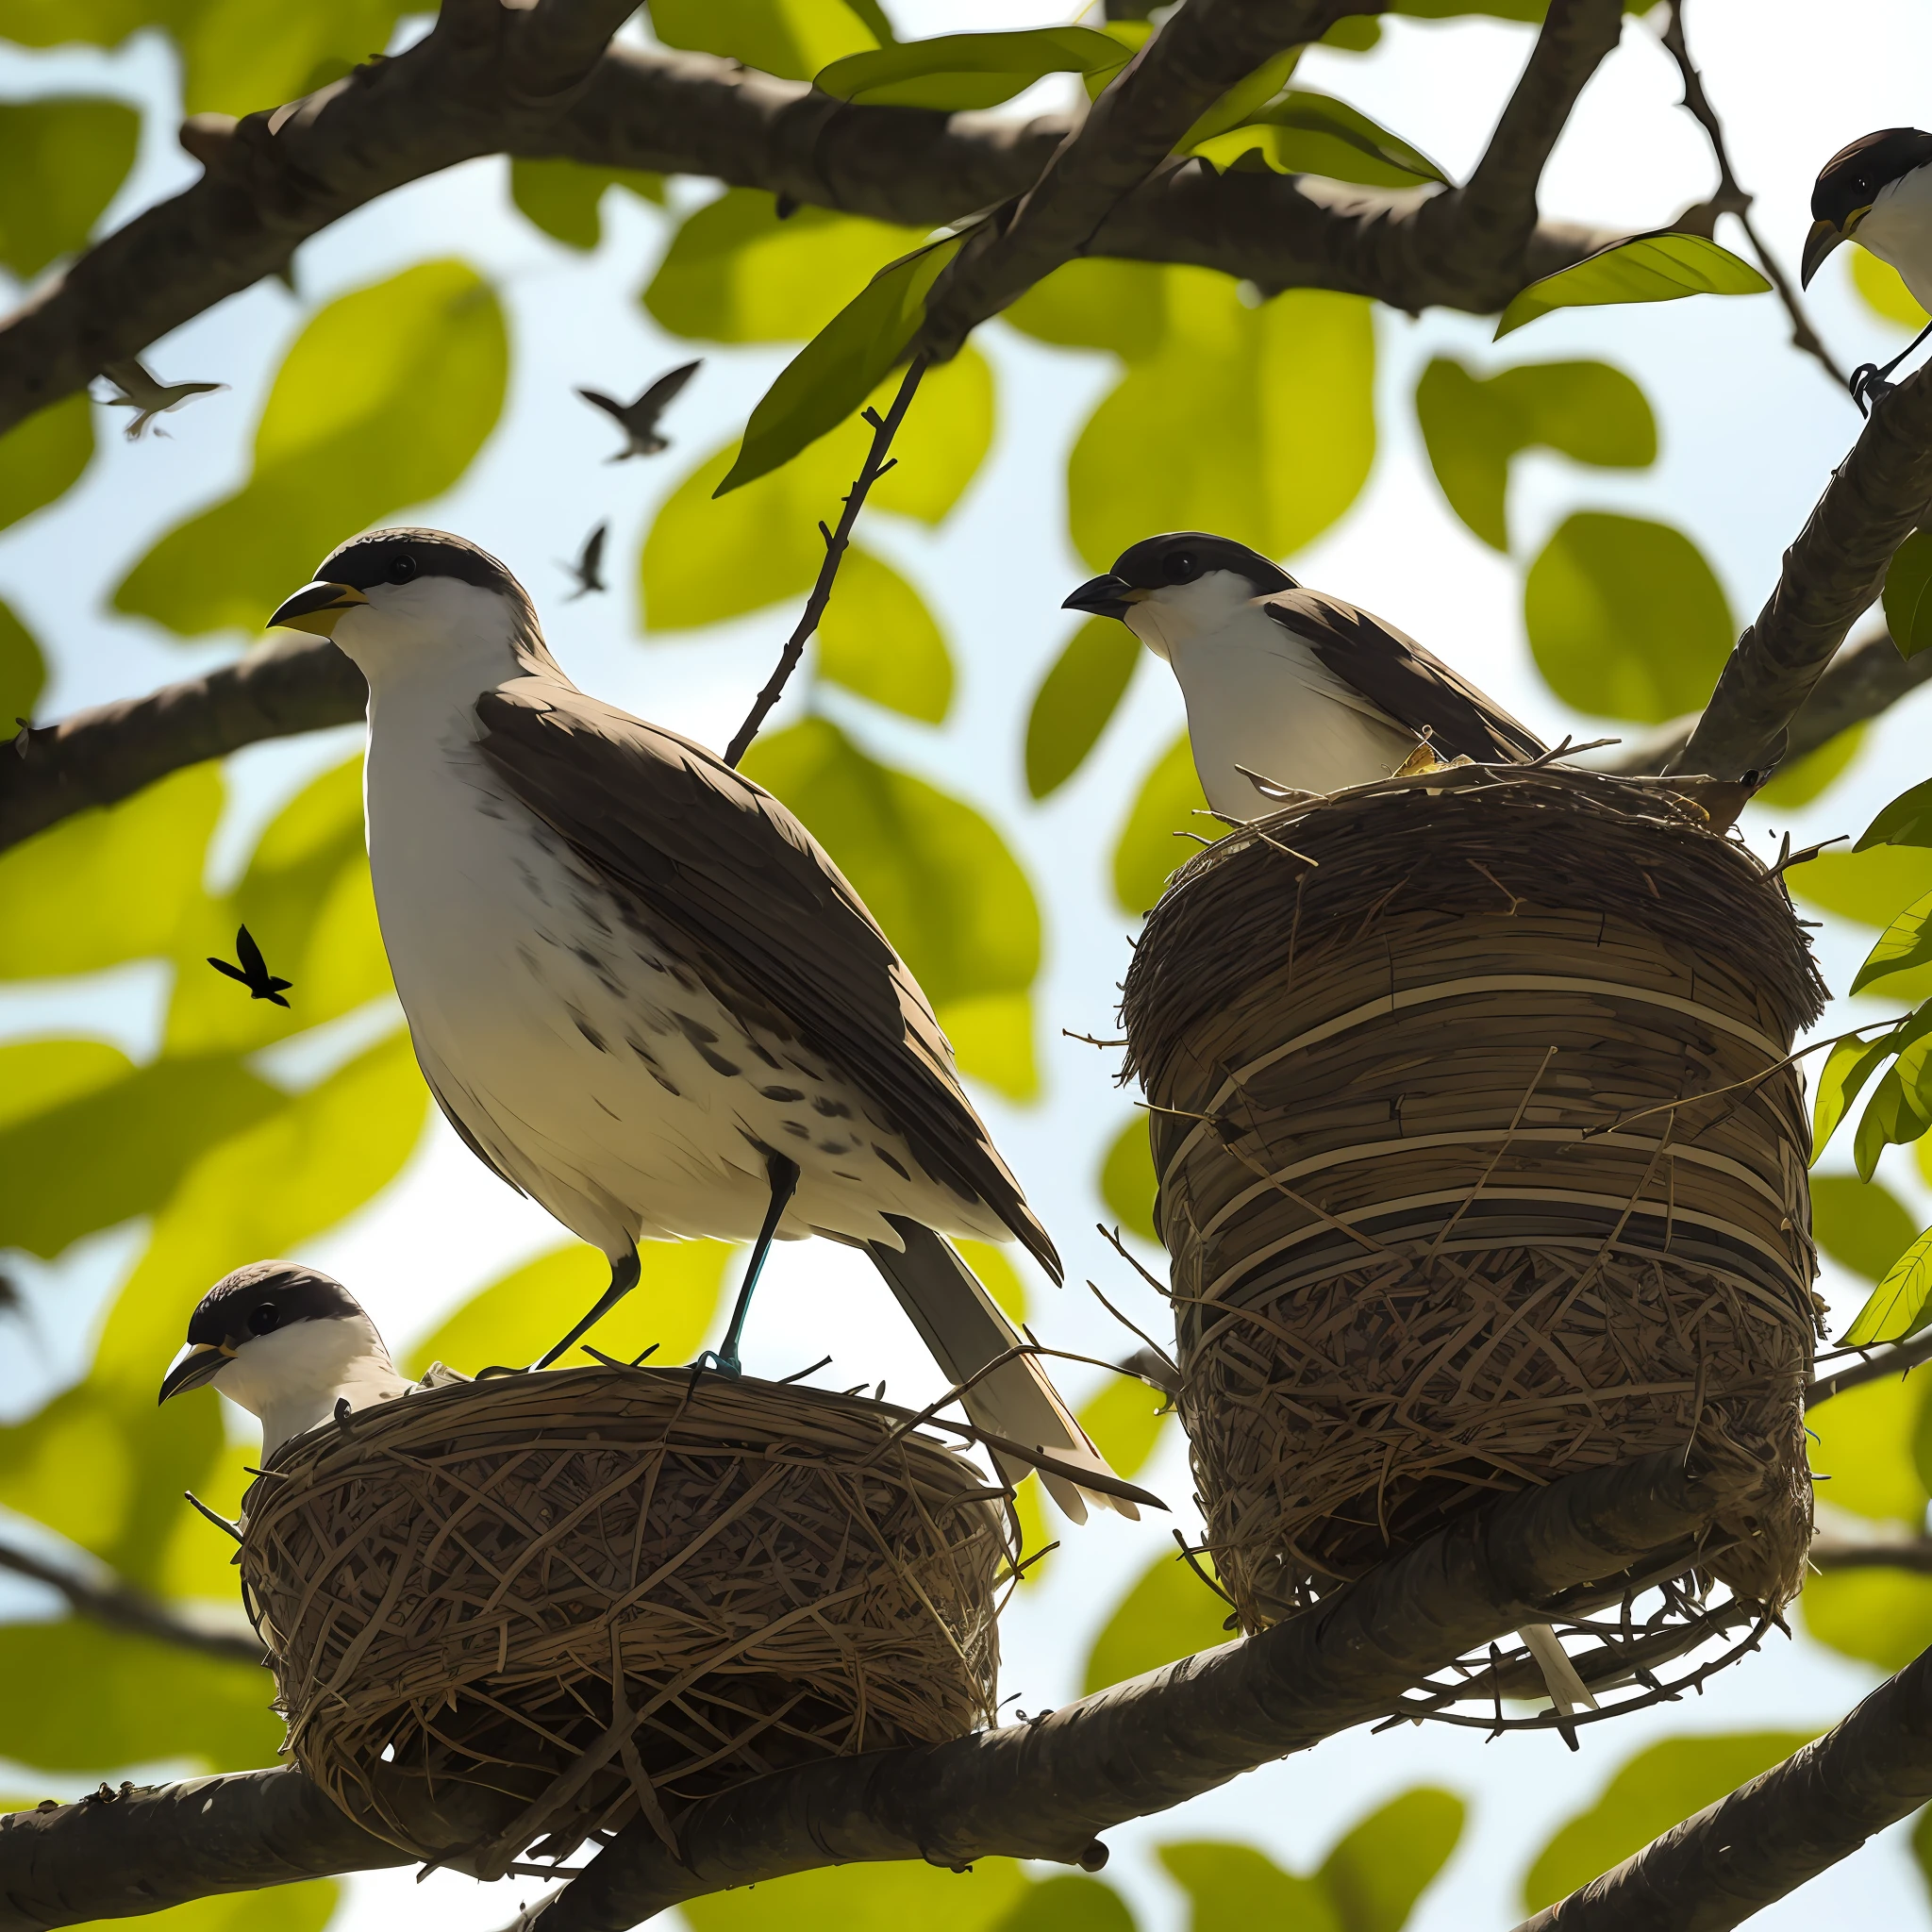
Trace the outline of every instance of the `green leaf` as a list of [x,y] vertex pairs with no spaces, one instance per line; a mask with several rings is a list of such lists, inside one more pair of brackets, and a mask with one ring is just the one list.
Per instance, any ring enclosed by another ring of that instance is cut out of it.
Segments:
[[1174,146],[1176,154],[1196,152],[1200,143],[1242,125],[1259,114],[1288,84],[1305,49],[1297,44],[1285,48],[1254,70],[1209,106]]
[[1294,290],[1248,308],[1231,278],[1200,268],[1162,268],[1165,323],[1158,350],[1130,364],[1123,380],[1099,406],[1076,441],[1069,462],[1069,527],[1076,549],[1091,569],[1106,569],[1125,546],[1157,530],[1196,528],[1231,536],[1273,558],[1288,557],[1335,523],[1356,499],[1370,471],[1375,445],[1373,396],[1374,337],[1372,306],[1362,298],[1317,290]]
[[50,47],[75,43],[111,47],[154,17],[157,0],[0,0],[0,35],[23,46]]
[[1159,1845],[1157,1856],[1191,1897],[1190,1932],[1229,1932],[1238,1927],[1283,1927],[1297,1932],[1350,1932],[1321,1880],[1284,1872],[1257,1849],[1238,1844],[1215,1842],[1187,1842]]
[[873,9],[840,4],[840,0],[650,0],[649,13],[654,33],[663,44],[728,56],[762,72],[790,79],[808,80],[833,61],[875,45],[878,31],[865,22],[870,10],[880,26],[885,23]]
[[[183,1174],[212,1141],[244,1130],[287,1105],[286,1096],[225,1057],[207,1059],[159,1061],[10,1122],[0,1132],[0,1169],[9,1179],[0,1208],[0,1244],[51,1259],[82,1236],[158,1209],[170,1197]],[[78,1066],[96,1067],[100,1049],[91,1041],[38,1041],[0,1047],[0,1090],[6,1087],[23,1058],[33,1079],[45,1077],[39,1062],[51,1049],[73,1054]]]
[[715,1892],[684,1902],[678,1908],[694,1932],[772,1932],[773,1926],[834,1927],[842,1932],[992,1932],[1023,1901],[1030,1889],[1018,1865],[1005,1858],[978,1858],[962,1874],[919,1860],[880,1863],[857,1863],[801,1873],[757,1886]]
[[1135,1376],[1115,1375],[1078,1411],[1078,1422],[1117,1474],[1130,1479],[1147,1463],[1161,1437],[1168,1417],[1166,1397]]
[[1918,1332],[1932,1317],[1927,1311],[1927,1302],[1932,1299],[1932,1228],[1918,1236],[1887,1273],[1840,1341],[1840,1346],[1856,1347],[1900,1341]]
[[1879,811],[1853,849],[1859,853],[1881,845],[1932,847],[1932,779],[1912,787],[1895,798]]
[[74,96],[45,96],[28,101],[0,103],[0,176],[8,185],[0,205],[0,264],[20,280],[30,280],[56,258],[80,250],[133,164],[142,123],[138,111],[119,100]]
[[1861,965],[1849,991],[1855,994],[1890,975],[1932,964],[1932,894],[1927,894],[1897,915]]
[[10,737],[15,718],[31,719],[45,678],[45,664],[36,641],[5,602],[0,599],[0,738]]
[[1541,1851],[1524,1879],[1524,1907],[1533,1912],[1570,1894],[1670,1828],[1790,1756],[1815,1732],[1764,1732],[1667,1739],[1636,1754],[1615,1774],[1597,1803],[1564,1824]]
[[1810,1467],[1819,1477],[1818,1498],[1831,1507],[1876,1524],[1901,1524],[1918,1529],[1931,1496],[1917,1463],[1917,1449],[1925,1426],[1927,1384],[1922,1377],[1889,1377],[1856,1387],[1808,1409],[1806,1422],[1813,1439],[1809,1453]]
[[[0,902],[8,915],[0,924],[0,981],[79,974],[169,952],[184,919],[199,904],[205,851],[222,808],[223,787],[218,766],[204,763],[174,774],[118,805],[77,813],[0,855]],[[126,890],[129,880],[141,881],[138,892]]]
[[1002,1309],[1015,1324],[1023,1324],[1028,1319],[1028,1295],[1024,1285],[1006,1249],[994,1243],[962,1238],[954,1244]]
[[853,55],[834,62],[816,75],[815,86],[838,99],[873,106],[901,106],[949,111],[987,108],[1002,104],[1049,74],[1070,72],[1091,75],[1111,74],[1129,58],[1127,50],[1109,36],[1077,25],[1002,32],[951,34]]
[[[798,459],[719,501],[715,488],[732,459],[728,448],[706,458],[663,503],[645,539],[641,560],[643,621],[652,631],[713,624],[808,591],[825,555],[817,524],[833,520],[863,460],[872,431],[855,421],[807,449]],[[990,446],[993,425],[992,380],[987,362],[970,346],[952,362],[928,372],[893,447],[899,461],[874,489],[867,506],[937,525],[947,515],[974,475]],[[874,404],[883,408],[891,396],[875,394]]]
[[1512,458],[1532,448],[1548,448],[1591,466],[1646,468],[1657,457],[1655,418],[1641,389],[1629,376],[1599,361],[1574,361],[1524,365],[1481,379],[1449,358],[1431,360],[1416,387],[1415,407],[1434,473],[1452,508],[1473,532],[1498,551],[1510,547],[1505,499]]
[[[954,1004],[996,994],[1021,996],[1031,987],[1040,964],[1041,928],[1032,889],[997,830],[973,808],[923,782],[871,759],[828,720],[810,719],[756,741],[743,771],[782,799],[820,840],[874,913],[946,1024]],[[963,1027],[956,1043],[962,1071],[981,1072]]]
[[937,1017],[953,1046],[958,1067],[1015,1102],[1025,1103],[1039,1098],[1041,1084],[1034,1046],[1034,1013],[1030,994],[1022,991],[957,998],[937,1005]]
[[646,310],[669,332],[693,340],[737,342],[792,341],[813,338],[836,317],[856,291],[920,242],[926,232],[802,205],[781,220],[774,196],[761,191],[731,189],[691,214],[679,226],[641,298]]
[[1295,89],[1264,106],[1240,126],[1197,142],[1191,151],[1219,169],[1258,163],[1277,174],[1307,174],[1369,185],[1407,188],[1424,180],[1452,185],[1438,165],[1420,151],[1344,102],[1312,90]]
[[503,315],[491,286],[463,262],[428,262],[332,302],[310,321],[281,365],[257,433],[253,475],[238,493],[176,526],[138,563],[113,594],[116,609],[151,618],[186,637],[234,626],[257,631],[279,600],[305,581],[334,544],[400,509],[436,497],[458,481],[497,421],[506,389],[508,349]]
[[1860,1179],[1869,1182],[1887,1145],[1905,1144],[1923,1137],[1931,1123],[1919,1113],[1912,1094],[1904,1084],[1899,1068],[1895,1064],[1879,1082],[1864,1110],[1854,1138],[1854,1163]]
[[950,236],[918,249],[879,273],[787,366],[751,413],[735,463],[715,491],[722,496],[776,469],[857,413],[874,388],[882,382],[924,319],[924,295],[961,245],[961,237]]
[[953,664],[940,627],[917,591],[883,560],[855,545],[842,560],[831,599],[818,631],[820,676],[884,707],[929,724],[942,723],[950,708],[954,684]]
[[1336,1906],[1342,1932],[1402,1932],[1422,1895],[1448,1861],[1460,1837],[1467,1809],[1462,1800],[1447,1790],[1420,1786],[1404,1792],[1355,1826],[1334,1848],[1317,1874]]
[[182,57],[184,107],[187,111],[212,110],[239,115],[302,97],[345,75],[356,65],[382,54],[406,8],[392,0],[330,0],[326,6],[291,6],[287,0],[188,0],[171,12],[170,26]]
[[0,530],[62,495],[83,475],[95,450],[92,406],[86,393],[80,391],[31,415],[0,437]]
[[1901,908],[1932,893],[1932,850],[1887,844],[1854,853],[1827,851],[1782,874],[1793,895],[1807,907],[1872,927],[1888,928]]
[[1704,293],[1729,295],[1767,292],[1772,286],[1757,270],[1714,242],[1696,235],[1661,231],[1619,242],[1528,285],[1510,301],[1497,325],[1495,341],[1551,311],[1567,308],[1669,301]]
[[995,1932],[1135,1932],[1135,1921],[1124,1901],[1111,1888],[1098,1880],[1079,1874],[1065,1874],[1030,1885],[1008,1917],[1000,1921]]
[[[332,1918],[341,1898],[341,1887],[333,1880],[316,1880],[257,1891],[213,1895],[143,1916],[143,1932],[321,1932]],[[119,1921],[101,1921],[76,1928],[75,1932],[124,1932]]]
[[1879,1183],[1861,1183],[1849,1174],[1814,1175],[1810,1185],[1813,1236],[1821,1249],[1836,1263],[1874,1283],[1884,1279],[1913,1241],[1917,1224],[1900,1201]]
[[1875,1568],[1828,1572],[1808,1577],[1798,1606],[1807,1636],[1822,1644],[1890,1674],[1903,1669],[1932,1644],[1932,1576]]
[[1774,777],[1757,791],[1755,803],[1791,810],[1815,801],[1853,765],[1864,744],[1867,726],[1860,724],[1847,728],[1815,749],[1779,768]]
[[1125,693],[1141,653],[1139,641],[1125,626],[1111,619],[1089,618],[1071,638],[1039,687],[1029,714],[1024,751],[1025,775],[1030,795],[1037,800],[1048,796],[1076,772],[1093,747]]
[[158,1641],[68,1620],[0,1626],[0,1674],[8,1688],[0,1727],[0,1755],[51,1772],[94,1772],[163,1759],[189,1762],[209,1772],[272,1765],[284,1729],[270,1707],[275,1685],[265,1669],[206,1657]]
[[1861,246],[1848,251],[1851,260],[1851,279],[1857,292],[1870,309],[1882,318],[1916,333],[1931,319],[1906,287],[1897,270]]
[[1812,1125],[1812,1160],[1821,1158],[1837,1129],[1873,1073],[1900,1047],[1902,1035],[1895,1029],[1868,1041],[1852,1037],[1840,1039],[1832,1049],[1817,1079]]
[[1114,1610],[1089,1651],[1083,1681],[1083,1695],[1232,1640],[1226,1625],[1228,1607],[1177,1555],[1158,1555]]
[[1560,525],[1528,571],[1524,591],[1524,619],[1535,661],[1557,695],[1578,710],[1611,718],[1657,724],[1700,708],[1708,696],[1736,635],[1724,592],[1694,542],[1667,525],[1602,512],[1574,513]]
[[1168,332],[1169,287],[1166,271],[1150,265],[1103,258],[1084,258],[1066,263],[1026,291],[1002,314],[1001,321],[1038,340],[1059,346],[1108,349],[1130,361],[1142,360],[1158,353]]
[[[609,1263],[596,1249],[574,1241],[547,1252],[480,1291],[399,1356],[408,1374],[420,1377],[435,1360],[471,1375],[491,1363],[519,1366],[537,1359],[577,1314],[592,1306],[609,1283]],[[729,1242],[696,1241],[642,1243],[641,1284],[585,1338],[602,1353],[628,1360],[657,1343],[652,1361],[659,1366],[691,1359],[703,1346],[722,1295],[727,1264],[738,1250]],[[585,1358],[570,1357],[559,1367],[583,1366]]]
[[1108,1210],[1124,1227],[1154,1245],[1160,1245],[1154,1214],[1158,1182],[1153,1164],[1147,1119],[1137,1113],[1117,1135],[1104,1159],[1099,1182],[1102,1197]]
[[512,203],[533,225],[563,244],[582,252],[593,251],[602,241],[601,202],[609,187],[623,187],[642,199],[660,205],[664,202],[663,177],[658,174],[617,168],[594,167],[565,158],[533,159],[513,156],[509,169],[509,190]]
[[1217,820],[1197,815],[1206,810],[1206,801],[1192,760],[1189,738],[1184,730],[1148,773],[1133,803],[1116,846],[1112,864],[1116,904],[1129,913],[1144,913],[1159,899],[1170,875],[1199,849],[1197,840],[1218,837],[1224,828]]
[[1882,593],[1882,606],[1890,633],[1902,657],[1908,660],[1932,643],[1932,600],[1926,596],[1932,586],[1932,533],[1915,530],[1900,544],[1888,564]]

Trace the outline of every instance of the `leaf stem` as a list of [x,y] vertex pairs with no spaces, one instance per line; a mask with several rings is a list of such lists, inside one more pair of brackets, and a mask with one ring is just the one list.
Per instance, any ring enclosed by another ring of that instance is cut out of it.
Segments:
[[874,431],[869,452],[849,493],[835,530],[819,524],[826,553],[798,623],[783,649],[774,670],[727,747],[724,761],[735,770],[781,696],[803,654],[806,645],[821,623],[856,523],[872,486],[897,461],[889,455],[893,439],[908,411],[929,359],[922,351],[911,358],[896,396],[883,419],[868,408],[864,416]]

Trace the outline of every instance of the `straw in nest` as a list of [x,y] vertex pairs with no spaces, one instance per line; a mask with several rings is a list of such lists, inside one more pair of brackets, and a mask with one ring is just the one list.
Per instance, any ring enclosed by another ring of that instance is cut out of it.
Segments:
[[427,1858],[448,1848],[416,1843],[385,1792],[393,1777],[479,1785],[502,1795],[512,1821],[467,1861],[487,1877],[513,1869],[528,1845],[559,1859],[585,1839],[641,1817],[668,1838],[677,1807],[744,1779],[815,1757],[956,1737],[992,1719],[997,1661],[994,1585],[1011,1555],[1005,1514],[980,1471],[885,1407],[794,1386],[612,1366],[431,1389],[293,1441],[251,1492],[241,1560],[246,1602],[272,1654],[292,1753],[308,1774],[370,1829]]
[[1211,1554],[1246,1630],[1262,1628],[1491,1494],[1675,1444],[1751,1474],[1744,1499],[1696,1562],[1746,1602],[1775,1611],[1798,1588],[1811,1516],[1800,1408],[1816,1331],[1802,1092],[1786,1057],[1796,1029],[1818,1017],[1824,993],[1783,888],[1750,853],[1661,787],[1551,769],[1470,767],[1362,787],[1277,813],[1211,847],[1183,870],[1147,923],[1124,990],[1131,1061],[1150,1100],[1160,1231],[1169,1249],[1186,1422]]

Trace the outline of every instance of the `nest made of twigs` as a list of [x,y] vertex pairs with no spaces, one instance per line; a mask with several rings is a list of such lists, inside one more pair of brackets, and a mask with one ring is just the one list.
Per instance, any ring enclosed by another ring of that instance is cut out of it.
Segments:
[[1130,1062],[1146,1091],[1184,1387],[1179,1396],[1214,1565],[1245,1630],[1263,1628],[1492,1494],[1677,1444],[1749,1474],[1741,1499],[1673,1591],[1688,1607],[1718,1578],[1746,1611],[1775,1612],[1798,1588],[1811,1519],[1800,1407],[1816,1335],[1803,1095],[1787,1056],[1796,1030],[1822,1011],[1824,991],[1780,880],[1662,785],[1547,768],[1465,767],[1357,788],[1285,809],[1223,840],[1184,867],[1148,920],[1124,989]]
[[271,1651],[292,1756],[354,1818],[422,1857],[448,1857],[449,1847],[416,1843],[393,1797],[397,1779],[475,1785],[498,1794],[511,1821],[464,1860],[486,1877],[512,1869],[527,1846],[553,1859],[641,1816],[671,1841],[677,1808],[742,1780],[813,1758],[958,1736],[992,1720],[997,1663],[995,1585],[1012,1558],[1007,1515],[982,1472],[884,1405],[781,1383],[614,1366],[491,1379],[418,1392],[294,1440],[251,1492],[240,1557],[246,1604]]

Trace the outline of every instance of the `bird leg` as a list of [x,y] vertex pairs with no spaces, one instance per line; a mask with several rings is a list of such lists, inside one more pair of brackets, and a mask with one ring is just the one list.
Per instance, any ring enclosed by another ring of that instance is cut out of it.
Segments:
[[640,1278],[641,1265],[634,1243],[625,1255],[612,1263],[610,1284],[591,1310],[554,1346],[533,1367],[538,1370],[546,1369],[562,1356],[636,1286]]
[[1890,393],[1894,386],[1887,380],[1893,370],[1932,334],[1932,323],[1928,323],[1906,348],[1885,364],[1865,363],[1855,369],[1849,382],[1850,390],[1862,413],[1869,415],[1871,407]]
[[732,1377],[741,1374],[739,1347],[750,1303],[780,1221],[796,1189],[801,1171],[797,1163],[777,1153],[769,1155],[766,1167],[772,1194],[767,1213],[750,1257],[722,1347],[717,1352],[706,1351],[698,1357],[697,1367],[712,1367]]

